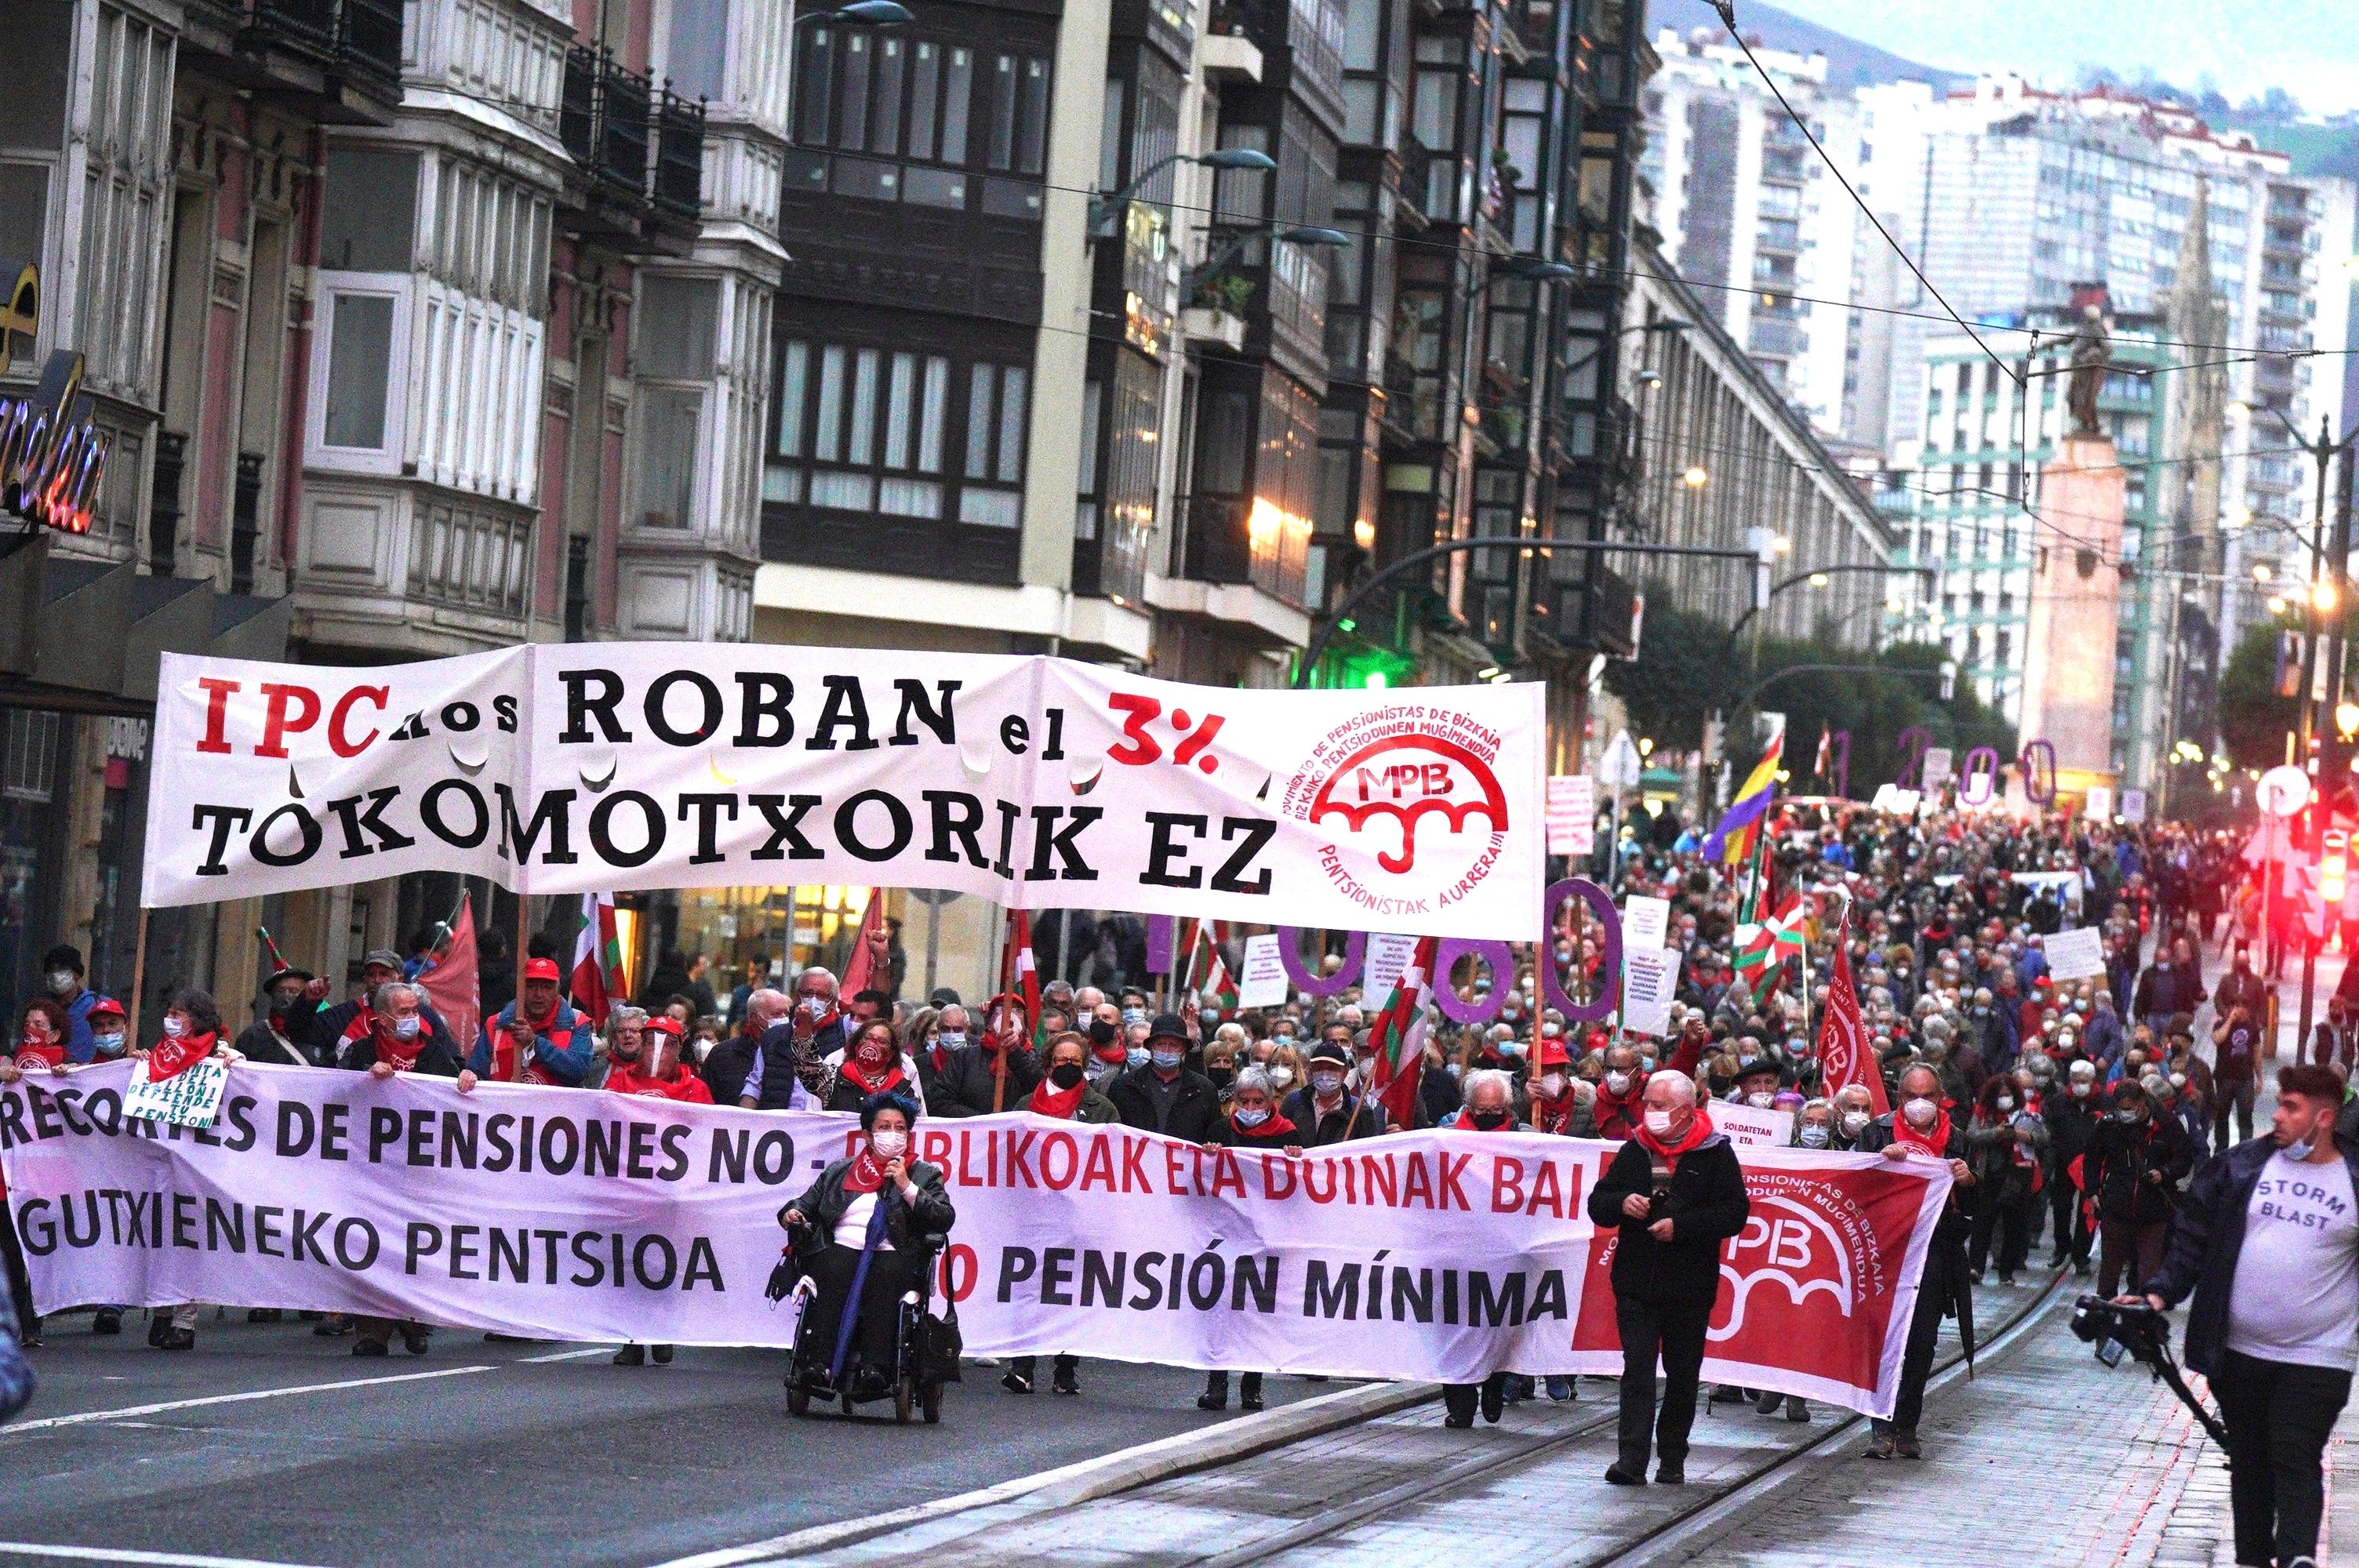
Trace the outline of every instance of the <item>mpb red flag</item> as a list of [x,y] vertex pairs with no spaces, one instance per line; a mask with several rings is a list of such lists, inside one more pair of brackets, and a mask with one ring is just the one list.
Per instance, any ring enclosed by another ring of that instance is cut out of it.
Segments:
[[1823,1092],[1830,1097],[1856,1083],[1868,1088],[1875,1112],[1881,1115],[1891,1109],[1881,1074],[1873,1054],[1852,974],[1848,948],[1848,906],[1836,935],[1829,996],[1822,1016],[1819,1044]]
[[871,888],[863,918],[839,985],[839,994],[847,1003],[862,990],[873,989],[885,989],[889,985],[890,974],[876,974],[872,943],[885,929],[885,903],[882,889]]
[[432,968],[420,973],[416,983],[445,1022],[462,1052],[473,1047],[481,1012],[477,941],[470,898],[463,898],[445,948]]

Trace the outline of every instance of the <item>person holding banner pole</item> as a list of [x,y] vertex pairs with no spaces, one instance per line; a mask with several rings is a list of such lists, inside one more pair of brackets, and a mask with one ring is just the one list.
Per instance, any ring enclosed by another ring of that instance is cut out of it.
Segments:
[[595,1045],[588,1015],[576,1011],[559,995],[560,969],[554,958],[531,958],[523,966],[520,996],[484,1024],[460,1079],[462,1089],[487,1076],[502,1082],[528,1082],[557,1087],[579,1087],[589,1075]]
[[[1594,1225],[1618,1227],[1611,1273],[1625,1363],[1621,1380],[1618,1454],[1604,1477],[1614,1485],[1645,1485],[1650,1445],[1659,1461],[1655,1478],[1659,1484],[1682,1485],[1711,1314],[1719,1287],[1721,1246],[1744,1229],[1751,1206],[1734,1148],[1697,1102],[1694,1081],[1678,1072],[1662,1072],[1647,1080],[1643,1119],[1590,1194],[1588,1213]],[[1666,1378],[1659,1415],[1656,1404],[1658,1359]]]
[[1930,1243],[1904,1353],[1897,1400],[1891,1419],[1872,1418],[1873,1436],[1864,1455],[1872,1459],[1922,1458],[1918,1426],[1943,1317],[1957,1315],[1970,1366],[1973,1348],[1972,1298],[1964,1252],[1971,1226],[1960,1205],[1958,1191],[1975,1185],[1964,1129],[1953,1124],[1937,1070],[1922,1064],[1908,1066],[1899,1076],[1899,1104],[1864,1130],[1858,1146],[1861,1152],[1880,1152],[1894,1162],[1918,1159],[1947,1161],[1954,1184]]
[[[1038,1116],[1088,1124],[1113,1124],[1120,1119],[1113,1105],[1087,1080],[1088,1044],[1082,1035],[1067,1031],[1060,1033],[1048,1044],[1049,1073],[1018,1108]],[[1054,1357],[1051,1392],[1062,1396],[1079,1396],[1078,1357],[1061,1352]],[[1032,1393],[1038,1357],[1027,1355],[1013,1357],[1001,1383],[1011,1393]]]

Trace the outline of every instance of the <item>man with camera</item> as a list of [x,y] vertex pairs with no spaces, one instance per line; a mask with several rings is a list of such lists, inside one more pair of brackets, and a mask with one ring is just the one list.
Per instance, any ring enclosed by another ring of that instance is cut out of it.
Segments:
[[[1614,1485],[1646,1485],[1650,1437],[1660,1460],[1657,1481],[1680,1485],[1696,1405],[1709,1322],[1719,1286],[1720,1248],[1745,1227],[1750,1204],[1734,1150],[1697,1102],[1694,1081],[1668,1070],[1647,1080],[1643,1118],[1590,1195],[1589,1213],[1593,1224],[1619,1227],[1611,1273],[1625,1368],[1621,1382],[1618,1457],[1604,1475]],[[1658,1421],[1655,1408],[1656,1366],[1659,1355],[1667,1380]]]
[[2240,1143],[2198,1170],[2173,1223],[2164,1260],[2144,1295],[2119,1299],[2163,1310],[2193,1294],[2184,1337],[2187,1365],[2209,1377],[2226,1424],[2236,1563],[2256,1568],[2314,1568],[2323,1500],[2321,1457],[2359,1363],[2359,1148],[2337,1141],[2334,1124],[2343,1098],[2342,1080],[2330,1067],[2299,1064],[2278,1073],[2277,1105],[2268,1136]]

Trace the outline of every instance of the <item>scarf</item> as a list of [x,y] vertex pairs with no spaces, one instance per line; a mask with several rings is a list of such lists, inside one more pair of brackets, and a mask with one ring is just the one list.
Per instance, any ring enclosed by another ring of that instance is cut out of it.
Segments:
[[854,1194],[876,1193],[884,1184],[886,1162],[875,1154],[873,1145],[864,1141],[858,1153],[853,1156],[844,1177],[845,1191]]
[[1025,1107],[1036,1114],[1058,1119],[1070,1119],[1074,1116],[1088,1087],[1087,1076],[1069,1089],[1059,1090],[1050,1079],[1044,1077],[1032,1092]]
[[[841,1312],[831,1363],[830,1380],[837,1389],[842,1387],[865,1284],[872,1260],[886,1231],[887,1204],[881,1195],[873,1206],[847,1297]],[[875,1193],[885,1181],[885,1162],[876,1157],[872,1145],[864,1144],[845,1174],[846,1192]]]
[[1625,1094],[1615,1095],[1602,1079],[1598,1083],[1593,1108],[1599,1137],[1612,1138],[1618,1135],[1612,1128],[1616,1121],[1634,1129],[1642,1121],[1641,1110],[1646,1076],[1633,1072],[1629,1089]]
[[366,1037],[375,1030],[375,1016],[367,1002],[361,1002],[357,1011],[340,1035],[340,1045],[347,1046],[358,1040]]
[[1895,1141],[1913,1151],[1921,1150],[1938,1158],[1946,1158],[1951,1130],[1949,1110],[1946,1103],[1939,1105],[1931,1128],[1920,1132],[1908,1120],[1906,1115],[1896,1109],[1892,1120]]
[[610,1059],[608,1074],[602,1087],[610,1092],[653,1098],[672,1098],[672,1085],[644,1072],[644,1062]]
[[403,1041],[392,1031],[390,1020],[378,1020],[386,1026],[376,1032],[375,1043],[378,1059],[386,1062],[399,1073],[412,1070],[428,1041],[428,1034],[421,1016],[419,1032],[408,1041]]
[[871,1076],[873,1070],[849,1054],[841,1065],[840,1071],[842,1076],[859,1087],[865,1096],[887,1092],[904,1081],[904,1075],[897,1063],[891,1065],[880,1076]]
[[1533,1088],[1530,1097],[1533,1125],[1536,1130],[1555,1135],[1569,1135],[1578,1102],[1577,1096],[1569,1083],[1565,1094],[1558,1099],[1550,1100]]
[[164,1037],[151,1049],[148,1064],[148,1080],[151,1084],[163,1082],[176,1076],[199,1061],[210,1057],[215,1047],[218,1036],[213,1031],[178,1038]]
[[62,1040],[55,1040],[46,1043],[36,1043],[28,1035],[21,1037],[14,1057],[21,1065],[29,1062],[38,1062],[52,1069],[62,1068],[66,1060],[66,1047]]
[[1633,1135],[1635,1140],[1675,1173],[1680,1157],[1699,1146],[1713,1134],[1715,1130],[1705,1107],[1698,1104],[1686,1132],[1676,1142],[1665,1143],[1641,1119],[1635,1126]]

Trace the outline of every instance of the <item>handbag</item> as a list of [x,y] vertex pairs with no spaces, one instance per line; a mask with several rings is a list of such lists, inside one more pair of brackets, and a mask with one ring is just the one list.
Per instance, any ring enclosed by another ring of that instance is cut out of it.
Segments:
[[940,1383],[952,1383],[962,1381],[960,1366],[963,1346],[962,1335],[958,1323],[954,1304],[946,1300],[941,1303],[941,1315],[936,1316],[929,1312],[921,1320],[925,1377],[927,1380]]
[[771,1271],[765,1294],[773,1303],[783,1301],[799,1283],[807,1271],[794,1248],[790,1245],[782,1249],[780,1258]]

